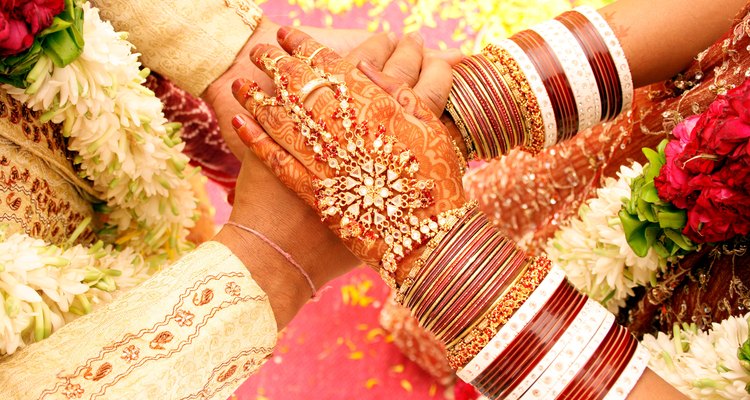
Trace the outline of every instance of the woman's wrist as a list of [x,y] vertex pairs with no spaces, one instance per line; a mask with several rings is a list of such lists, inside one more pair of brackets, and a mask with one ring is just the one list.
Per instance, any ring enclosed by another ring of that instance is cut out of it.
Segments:
[[605,20],[593,8],[581,7],[519,33],[495,46],[489,46],[480,54],[466,58],[454,68],[454,84],[451,92],[448,111],[466,140],[467,147],[475,150],[478,158],[489,159],[498,157],[517,147],[533,153],[567,139],[579,132],[600,122],[609,120],[630,107],[633,93],[632,79],[627,60],[617,39]]
[[408,306],[419,321],[445,343],[452,366],[459,369],[459,376],[493,398],[503,398],[533,391],[538,392],[537,398],[553,398],[559,396],[585,397],[585,393],[624,399],[636,383],[645,367],[648,355],[627,330],[614,322],[614,317],[599,304],[576,291],[564,278],[563,272],[555,267],[544,257],[530,258],[500,233],[480,211],[472,209],[456,222],[438,244],[430,248],[423,265],[414,275],[405,291],[400,297],[402,304]]

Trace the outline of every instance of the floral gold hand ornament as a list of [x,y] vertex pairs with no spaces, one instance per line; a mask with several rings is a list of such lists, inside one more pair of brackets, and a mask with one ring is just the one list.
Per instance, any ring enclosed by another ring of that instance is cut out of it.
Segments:
[[240,136],[274,171],[282,180],[311,204],[357,256],[380,269],[383,279],[394,288],[405,276],[411,259],[424,245],[466,212],[457,159],[444,127],[410,90],[404,87],[394,88],[390,94],[371,82],[361,71],[296,30],[280,40],[283,47],[295,49],[293,57],[276,48],[264,46],[255,48],[256,62],[276,83],[276,97],[267,96],[256,84],[240,81],[235,86],[235,95],[261,126],[243,120],[238,129]]

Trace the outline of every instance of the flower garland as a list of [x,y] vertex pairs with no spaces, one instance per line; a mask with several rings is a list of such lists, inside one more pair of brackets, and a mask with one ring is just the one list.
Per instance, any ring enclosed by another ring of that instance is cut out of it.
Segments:
[[711,331],[703,332],[693,324],[680,327],[676,325],[671,337],[661,331],[655,336],[646,334],[641,343],[649,350],[652,356],[648,366],[684,394],[693,399],[750,399],[750,364],[747,357],[750,353],[750,341],[748,341],[748,327],[750,323],[750,312],[742,317],[731,317],[719,323],[713,323]]
[[[20,347],[47,337],[55,330],[76,317],[90,312],[95,305],[110,300],[117,290],[121,292],[133,287],[150,276],[150,266],[143,257],[130,248],[119,251],[101,241],[90,247],[79,245],[67,247],[53,246],[39,239],[32,238],[25,234],[6,235],[7,226],[0,226],[0,355],[12,354]],[[75,240],[75,234],[69,243]]]
[[634,294],[632,288],[644,285],[653,280],[666,266],[665,261],[659,258],[654,250],[650,249],[644,257],[638,256],[628,244],[622,223],[618,215],[625,201],[631,198],[631,182],[642,174],[643,166],[636,162],[630,167],[622,166],[618,174],[618,179],[610,177],[606,179],[603,186],[596,191],[596,196],[588,201],[579,209],[578,216],[557,231],[554,237],[548,241],[544,250],[553,261],[564,270],[570,282],[579,290],[601,303],[613,312],[625,305],[626,299]]
[[28,107],[42,112],[42,120],[61,124],[82,176],[89,179],[106,204],[95,205],[101,219],[100,241],[91,246],[74,245],[77,235],[93,221],[86,220],[65,244],[54,246],[21,233],[6,237],[5,227],[0,227],[0,355],[10,354],[24,345],[46,338],[54,331],[77,316],[90,312],[94,305],[108,301],[117,293],[131,288],[191,247],[186,238],[195,216],[196,201],[188,180],[197,170],[188,167],[179,135],[179,124],[169,124],[162,113],[162,104],[151,91],[142,86],[149,71],[143,70],[124,33],[115,32],[110,23],[101,20],[98,10],[87,3],[78,3],[73,0],[53,0],[24,12],[30,3],[0,5],[0,16],[16,24],[16,35],[0,36],[0,73],[3,89]]
[[165,260],[173,258],[190,247],[185,239],[194,221],[196,202],[186,176],[195,172],[187,168],[188,158],[180,152],[183,148],[177,127],[166,120],[162,113],[162,105],[152,92],[142,86],[149,70],[141,70],[138,55],[131,52],[132,47],[123,33],[117,33],[109,23],[101,20],[97,9],[84,2],[81,6],[83,13],[83,38],[85,45],[80,56],[63,68],[43,53],[26,78],[29,87],[21,88],[6,84],[2,88],[30,108],[43,112],[43,120],[63,124],[63,134],[67,136],[69,149],[77,153],[75,162],[79,164],[84,176],[92,181],[94,188],[106,201],[106,206],[100,208],[107,216],[107,227],[102,234],[113,233],[115,244],[133,247],[147,255]]

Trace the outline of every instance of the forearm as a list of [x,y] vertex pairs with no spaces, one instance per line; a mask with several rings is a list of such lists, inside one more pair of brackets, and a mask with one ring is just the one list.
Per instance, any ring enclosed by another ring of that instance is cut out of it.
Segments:
[[94,4],[101,9],[103,17],[112,23],[116,30],[129,32],[129,39],[135,46],[146,66],[168,77],[178,85],[196,96],[201,94],[211,82],[215,80],[231,66],[235,58],[252,34],[262,14],[260,8],[251,0],[213,0],[202,2],[187,0],[172,0],[168,3],[152,0],[134,2],[130,0],[95,0]]
[[[610,121],[631,108],[634,87],[673,76],[683,69],[697,53],[719,38],[729,27],[742,2],[733,0],[719,2],[703,1],[685,8],[676,1],[649,3],[644,0],[623,0],[597,11],[590,8],[581,8],[561,14],[554,19],[520,32],[466,59],[454,68],[454,83],[447,112],[453,117],[467,149],[481,159],[498,158],[517,146],[535,154],[601,122]],[[662,15],[670,15],[669,21],[660,21]]]
[[599,10],[615,32],[624,50],[630,66],[635,87],[668,79],[684,69],[697,54],[707,48],[721,36],[731,25],[734,18],[746,2],[745,0],[696,0],[689,3],[679,0],[652,1],[648,0],[619,0]]
[[564,274],[545,259],[528,259],[523,252],[499,233],[480,212],[471,212],[453,226],[446,237],[431,245],[430,253],[423,258],[424,263],[401,288],[399,299],[412,310],[416,318],[446,344],[449,361],[462,379],[473,384],[491,398],[513,397],[525,393],[536,393],[535,398],[583,398],[603,396],[608,393],[615,398],[624,398],[630,391],[634,397],[646,390],[662,390],[665,395],[681,396],[650,372],[644,374],[640,385],[635,384],[645,367],[647,353],[624,328],[615,324],[613,316],[597,303],[578,293],[564,280]]
[[214,240],[227,246],[243,263],[258,284],[268,296],[279,332],[288,324],[311,297],[311,292],[303,276],[280,254],[259,238],[232,226],[225,226],[216,236]]
[[95,393],[108,398],[181,398],[194,397],[227,398],[239,384],[263,364],[275,346],[277,334],[273,315],[268,299],[239,260],[226,248],[214,242],[209,242],[101,308],[64,326],[48,338],[0,360],[0,397],[4,399],[59,398],[92,398]]

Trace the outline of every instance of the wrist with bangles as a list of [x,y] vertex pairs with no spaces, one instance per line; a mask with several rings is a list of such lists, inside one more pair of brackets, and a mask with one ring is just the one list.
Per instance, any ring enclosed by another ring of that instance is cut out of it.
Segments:
[[469,159],[477,158],[486,160],[498,157],[517,147],[534,154],[599,123],[611,120],[630,107],[633,96],[633,82],[624,52],[614,33],[602,16],[592,8],[583,6],[564,13],[554,19],[520,32],[495,45],[489,45],[479,54],[466,58],[454,68],[454,82],[446,109],[461,134],[467,148]]
[[499,233],[476,207],[472,207],[454,223],[429,250],[424,253],[397,295],[397,299],[411,310],[416,319],[446,344],[449,362],[461,378],[473,385],[490,398],[581,398],[602,397],[616,399],[624,399],[644,372],[648,355],[628,331],[615,323],[612,315],[599,304],[576,291],[565,279],[562,271],[554,267],[546,257],[529,258],[513,243]]

